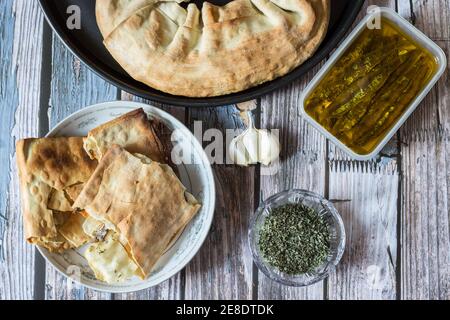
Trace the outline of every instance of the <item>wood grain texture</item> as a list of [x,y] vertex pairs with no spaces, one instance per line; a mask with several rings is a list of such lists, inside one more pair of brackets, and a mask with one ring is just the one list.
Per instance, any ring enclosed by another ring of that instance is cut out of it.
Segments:
[[[444,75],[403,127],[400,133],[402,161],[401,167],[403,176],[401,210],[401,277],[402,281],[401,292],[401,299],[450,299],[450,246],[449,225],[450,169],[448,164],[450,159],[449,136],[450,114],[450,94],[449,65]],[[399,5],[402,14],[444,49],[448,58],[450,52],[449,29],[450,13],[448,1],[442,0],[424,3],[420,1],[413,1]]]
[[[243,168],[227,165],[214,165],[214,172],[217,191],[217,203],[214,221],[209,235],[199,253],[182,272],[157,287],[130,294],[113,295],[95,292],[68,281],[48,265],[46,269],[46,299],[53,299],[294,299],[450,299],[450,204],[450,74],[449,70],[388,145],[375,160],[367,162],[351,161],[347,155],[329,143],[300,117],[298,109],[299,96],[305,85],[316,72],[318,67],[301,80],[258,101],[262,127],[279,129],[283,146],[281,162],[274,175],[266,175],[260,167]],[[51,127],[70,114],[90,104],[117,99],[118,90],[97,77],[68,52],[58,40],[54,38],[51,58],[53,62],[50,105],[46,119],[37,118],[43,112],[41,85],[47,80],[41,75],[43,19],[36,1],[4,0],[0,2],[0,130],[4,138],[0,142],[0,163],[5,169],[0,178],[0,299],[31,299],[37,296],[34,249],[23,240],[14,149],[14,142],[21,138],[40,135],[39,123],[48,121]],[[347,233],[347,248],[341,263],[327,281],[305,289],[297,289],[281,286],[271,281],[255,269],[247,243],[248,221],[259,201],[275,193],[292,187],[308,189],[326,195],[333,201],[343,217]],[[450,5],[448,0],[419,1],[370,0],[366,2],[360,18],[366,14],[366,7],[372,4],[394,8],[438,43],[450,55]],[[243,126],[235,107],[209,108],[191,110],[156,104],[192,127],[195,120],[203,121],[203,129],[216,128],[223,132],[227,128],[239,128]],[[121,99],[144,101],[123,92]]]
[[446,41],[450,40],[449,16],[450,10],[450,2],[447,0],[435,0],[431,1],[417,0],[403,1],[405,0],[397,0],[399,13],[403,16],[408,18],[417,28],[425,32],[431,39],[441,41]]
[[[184,270],[157,286],[136,292],[123,294],[114,294],[114,300],[176,300],[182,297],[184,286]],[[140,98],[123,91],[121,93],[121,100],[140,102],[152,105],[161,109],[169,113],[184,123],[186,116],[186,110],[183,108],[163,105]],[[156,133],[161,137],[166,141],[170,138],[170,132],[163,128]]]
[[[213,165],[216,189],[216,208],[213,223],[208,236],[199,252],[185,269],[185,287],[184,298],[189,299],[252,299],[252,286],[253,264],[247,241],[248,220],[254,209],[254,184],[255,168],[240,168],[235,166]],[[216,129],[223,133],[227,129],[242,128],[242,122],[239,117],[239,112],[234,106],[216,108],[190,109],[190,122],[192,130],[195,121],[203,126],[203,134],[208,129]]]
[[[320,67],[316,67],[313,71],[309,72],[301,81],[297,81],[287,87],[261,99],[261,128],[280,130],[280,140],[282,147],[282,152],[278,169],[271,174],[261,176],[261,196],[263,200],[276,193],[292,188],[309,190],[324,195],[325,191],[325,178],[326,140],[321,134],[300,117],[299,98],[303,89]],[[308,288],[292,288],[278,284],[266,277],[263,273],[259,272],[258,277],[258,299],[324,299],[323,281]]]
[[40,98],[40,70],[42,45],[40,41],[41,37],[43,17],[36,2],[7,0],[0,3],[0,103],[1,113],[0,122],[1,137],[0,146],[1,150],[0,159],[3,170],[0,181],[0,277],[0,300],[9,299],[33,299],[35,295],[34,263],[35,259],[34,249],[28,244],[24,240],[18,185],[18,177],[15,162],[15,142],[19,139],[30,136],[37,136],[39,127],[38,114]]
[[144,99],[133,95],[124,91],[121,91],[121,100],[139,102],[151,105],[163,110],[169,113],[183,123],[187,122],[186,121],[187,113],[187,109],[182,107],[172,106]]
[[448,132],[438,131],[419,131],[415,132],[402,132],[402,138],[405,143],[402,147],[403,196],[401,205],[402,215],[401,239],[402,245],[402,277],[401,298],[406,299],[450,299],[450,273],[449,218],[450,206],[448,201],[450,194],[450,138]]
[[[314,129],[301,120],[293,120],[300,115],[297,108],[299,103],[298,98],[303,88],[317,71],[316,69],[293,87],[274,94],[272,98],[262,98],[262,106],[264,113],[262,117],[263,127],[276,127],[278,121],[287,128],[282,129],[282,139],[285,154],[295,154],[287,160],[282,158],[282,173],[277,176],[261,177],[261,192],[271,194],[284,189],[295,187],[300,187],[330,196],[338,195],[340,191],[332,180],[337,178],[332,169],[341,164],[349,171],[345,172],[339,172],[342,179],[357,176],[356,166],[368,166],[368,163],[361,163],[354,166],[345,153],[330,143],[326,144],[324,138]],[[274,283],[260,273],[258,286],[259,298],[276,299],[321,299],[325,298],[336,299],[378,297],[370,290],[361,289],[357,292],[345,293],[340,289],[346,287],[357,288],[363,281],[355,281],[354,276],[360,276],[344,261],[340,271],[332,276],[327,282],[305,289],[297,289],[287,288]],[[396,217],[396,206],[390,206],[389,220],[387,224],[394,227],[394,231],[389,233],[389,237],[386,241],[375,241],[368,249],[372,252],[384,252],[379,256],[378,263],[382,262],[382,266],[390,266],[391,259],[386,253],[386,242],[388,240],[396,255],[395,233]],[[377,219],[376,212],[363,212],[365,222],[351,214],[347,215],[346,225],[355,225],[359,228],[368,227],[377,236],[384,236],[376,225],[372,229],[370,223]],[[395,140],[383,150],[382,156],[376,161],[383,163],[391,163],[391,157],[398,153]],[[355,23],[356,24],[366,15],[368,6],[373,4],[395,8],[395,1],[386,0],[384,1],[367,1]],[[396,200],[398,175],[394,174],[386,176],[391,189],[394,193],[393,199]],[[395,297],[395,268],[393,279],[380,297]],[[363,251],[357,250],[356,254],[366,260],[358,261],[361,265],[370,264],[370,255],[364,255]],[[351,194],[358,195],[357,183],[353,183],[347,179],[347,186],[354,189],[346,190]],[[359,183],[367,184],[377,177],[372,175],[361,175]],[[387,194],[385,198],[378,199],[379,206],[389,200]],[[342,283],[337,286],[336,279],[338,275]],[[355,196],[355,203],[362,204]],[[393,268],[384,268],[390,272]],[[357,208],[354,203],[352,210]],[[383,188],[381,181],[379,188]]]
[[[328,194],[330,199],[336,202],[336,206],[343,218],[347,233],[347,244],[345,253],[336,271],[329,277],[328,288],[328,297],[333,300],[350,299],[397,299],[397,277],[397,231],[399,176],[399,171],[397,167],[397,158],[399,153],[397,137],[394,137],[383,149],[377,157],[370,161],[354,161],[344,152],[329,142],[327,151],[328,163]],[[355,24],[367,14],[367,8],[372,5],[376,5],[396,9],[396,0],[373,0],[366,2]]]
[[[53,67],[51,89],[50,106],[48,113],[50,128],[52,128],[60,121],[74,112],[92,104],[97,103],[114,100],[116,99],[118,91],[115,87],[105,82],[93,73],[68,51],[60,41],[54,36],[53,42],[52,63]],[[48,264],[46,272],[46,299],[110,299],[112,294],[100,293],[71,282],[57,272],[52,266]]]
[[329,196],[342,216],[346,230],[346,249],[342,259],[336,270],[329,278],[329,298],[351,300],[396,299],[396,265],[397,239],[396,235],[397,219],[397,199],[399,178],[396,161],[393,160],[386,164],[378,164],[374,162],[362,162],[334,161],[330,162],[329,185],[330,192]]

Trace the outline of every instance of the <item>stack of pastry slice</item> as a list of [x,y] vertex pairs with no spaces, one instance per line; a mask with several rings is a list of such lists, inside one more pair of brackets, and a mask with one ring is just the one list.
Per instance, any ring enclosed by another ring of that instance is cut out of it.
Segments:
[[81,227],[83,220],[81,215],[73,213],[72,205],[83,185],[94,172],[97,162],[90,159],[83,149],[83,138],[77,137],[67,138],[30,139],[20,140],[17,144],[17,161],[19,172],[24,225],[26,239],[31,243],[40,245],[54,252],[60,252],[67,249],[83,245],[88,239],[83,235]]
[[201,11],[194,3],[189,3],[186,9],[176,1],[148,0],[96,0],[96,13],[98,26],[104,38],[104,44],[111,54],[133,78],[154,88],[171,94],[195,97],[217,96],[243,90],[284,75],[304,62],[314,53],[322,41],[327,31],[329,19],[329,0],[235,0],[222,7],[204,1]]
[[144,278],[148,276],[158,260],[200,208],[195,198],[188,193],[169,165],[165,164],[167,157],[156,133],[143,110],[139,109],[90,131],[87,137],[27,139],[17,142],[17,154],[26,240],[56,253],[72,248],[77,248],[89,243],[85,256],[98,279],[109,282],[123,281],[135,275]]

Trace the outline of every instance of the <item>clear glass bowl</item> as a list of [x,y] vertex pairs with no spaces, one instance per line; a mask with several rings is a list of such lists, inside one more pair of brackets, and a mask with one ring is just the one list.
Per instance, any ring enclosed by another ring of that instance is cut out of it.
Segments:
[[[275,281],[285,285],[301,287],[310,285],[324,279],[333,271],[340,260],[343,254],[345,246],[345,231],[342,219],[332,203],[319,195],[305,190],[289,190],[277,194],[270,197],[260,205],[250,222],[250,227],[248,236],[253,258],[257,266],[266,276]],[[330,252],[325,262],[311,272],[297,275],[290,275],[282,272],[268,264],[263,257],[259,248],[259,232],[264,223],[266,217],[270,215],[272,209],[291,203],[302,204],[312,208],[322,216],[323,216],[328,225],[330,233]]]

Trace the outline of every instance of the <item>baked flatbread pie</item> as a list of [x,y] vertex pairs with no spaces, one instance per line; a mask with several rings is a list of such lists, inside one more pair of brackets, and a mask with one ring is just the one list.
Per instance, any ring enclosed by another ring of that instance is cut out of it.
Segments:
[[[118,234],[117,238],[128,253],[132,261],[138,266],[137,275],[143,278],[149,275],[156,262],[163,254],[175,236],[182,230],[198,211],[200,206],[192,195],[188,193],[183,185],[168,165],[158,163],[142,155],[134,155],[117,145],[113,145],[102,158],[93,174],[74,203],[73,208],[85,210],[91,217],[104,224],[106,228]],[[92,269],[106,272],[107,268],[100,268],[97,263]],[[102,279],[113,279],[113,275],[103,275]],[[93,248],[89,251],[91,255],[96,252]]]
[[98,279],[110,283],[124,281],[134,276],[144,278],[148,276],[157,261],[171,246],[201,207],[194,197],[188,193],[169,165],[161,163],[167,161],[166,152],[144,110],[137,109],[90,131],[87,137],[69,137],[20,140],[17,144],[17,159],[26,241],[46,248],[52,252],[60,253],[71,248],[80,248],[79,253],[83,254]]
[[135,12],[147,6],[166,1],[179,3],[187,0],[118,0],[96,0],[96,4],[97,8],[96,13],[96,17],[100,31],[105,39],[119,24],[120,24],[124,21],[131,15]]
[[328,27],[330,6],[328,0],[235,0],[221,7],[204,1],[201,12],[193,2],[185,8],[175,1],[141,0],[96,0],[97,23],[104,37],[104,44],[111,54],[128,73],[133,78],[159,90],[172,94],[193,97],[217,96],[240,91],[287,74],[312,56],[324,38]]
[[163,163],[167,163],[167,158],[164,152],[164,149],[151,123],[148,119],[146,114],[142,108],[131,111],[90,131],[84,141],[84,147],[86,151],[92,159],[100,160],[110,147],[115,144],[125,148],[128,152],[142,154],[158,162]]
[[[87,181],[95,169],[97,162],[90,159],[83,149],[83,138],[79,137],[59,138],[26,139],[18,141],[16,148],[17,152],[17,163],[19,171],[19,177],[25,233],[26,240],[31,243],[40,245],[53,252],[59,252],[77,246],[81,241],[81,235],[77,223],[80,219],[73,211],[71,207],[74,199],[66,194],[67,190]],[[64,234],[58,231],[62,228],[66,230]]]
[[65,238],[72,248],[78,248],[92,240],[92,237],[88,234],[83,231],[83,226],[86,220],[83,215],[77,212],[68,213],[69,216],[67,220],[57,231]]
[[108,231],[103,241],[101,241],[94,243],[88,247],[84,255],[95,275],[97,279],[110,283],[122,282],[123,281],[131,278],[139,273],[138,266],[129,256],[127,251],[120,241],[120,236],[112,231]]

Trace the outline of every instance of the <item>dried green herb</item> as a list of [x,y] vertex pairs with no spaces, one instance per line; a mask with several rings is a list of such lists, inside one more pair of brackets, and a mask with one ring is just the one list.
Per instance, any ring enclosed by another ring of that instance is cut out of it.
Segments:
[[268,263],[282,272],[293,275],[310,272],[323,263],[326,259],[330,251],[330,233],[325,219],[321,216],[313,209],[301,204],[289,204],[273,209],[270,214],[265,220],[259,234],[259,240],[258,244],[263,257]]

